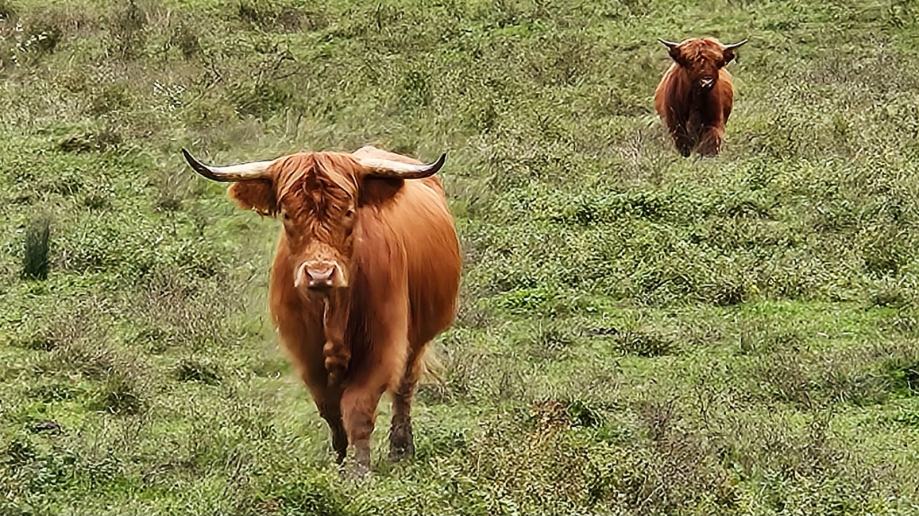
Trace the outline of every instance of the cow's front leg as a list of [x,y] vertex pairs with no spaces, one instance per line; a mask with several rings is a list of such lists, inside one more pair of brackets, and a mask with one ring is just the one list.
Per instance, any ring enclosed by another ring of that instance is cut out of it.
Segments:
[[676,126],[671,132],[671,136],[678,151],[683,157],[688,157],[691,153],[695,143],[687,130],[685,126]]
[[334,388],[330,388],[325,386],[318,386],[311,389],[314,400],[321,416],[327,423],[330,429],[332,446],[339,464],[343,462],[346,456],[348,440],[343,421],[341,410],[341,391]]
[[349,378],[341,399],[341,410],[345,429],[350,447],[353,453],[349,472],[356,477],[365,477],[369,472],[371,460],[370,445],[371,436],[375,425],[376,411],[380,398],[388,387],[390,376],[379,369],[374,369],[359,375],[353,375]]
[[707,126],[703,128],[698,147],[698,153],[703,156],[712,156],[716,155],[720,152],[724,135],[724,130],[722,126],[716,124],[716,125]]

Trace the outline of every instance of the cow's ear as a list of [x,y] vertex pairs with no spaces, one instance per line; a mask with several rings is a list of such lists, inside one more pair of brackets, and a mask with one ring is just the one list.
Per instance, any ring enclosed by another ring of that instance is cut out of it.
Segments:
[[727,49],[723,51],[723,56],[722,60],[720,64],[721,66],[725,66],[729,63],[736,58],[735,51],[731,49]]
[[243,209],[256,211],[261,215],[274,216],[277,212],[277,205],[272,180],[254,180],[240,181],[232,184],[227,192],[230,198]]
[[404,180],[397,178],[389,178],[365,176],[361,181],[359,200],[359,206],[381,206],[392,200],[398,193],[404,185]]

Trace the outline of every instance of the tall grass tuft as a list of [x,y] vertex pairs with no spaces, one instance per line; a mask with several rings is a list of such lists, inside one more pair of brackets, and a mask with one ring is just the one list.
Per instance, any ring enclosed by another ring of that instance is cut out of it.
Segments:
[[16,9],[10,0],[0,0],[0,21],[4,21],[9,20],[16,18],[17,14]]
[[43,280],[47,278],[49,267],[50,237],[50,218],[45,215],[40,215],[33,220],[26,230],[24,243],[23,266],[21,275],[24,279]]
[[124,59],[133,59],[142,55],[146,37],[144,30],[147,22],[145,13],[134,0],[129,0],[125,6],[114,12],[109,22],[109,29],[112,40],[112,49],[116,55]]

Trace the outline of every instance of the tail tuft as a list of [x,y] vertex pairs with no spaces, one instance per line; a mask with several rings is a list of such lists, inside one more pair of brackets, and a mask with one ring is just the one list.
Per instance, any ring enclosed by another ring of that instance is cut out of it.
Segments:
[[445,384],[445,375],[446,369],[433,343],[426,346],[421,361],[421,366],[420,383],[429,385],[434,384],[442,386]]

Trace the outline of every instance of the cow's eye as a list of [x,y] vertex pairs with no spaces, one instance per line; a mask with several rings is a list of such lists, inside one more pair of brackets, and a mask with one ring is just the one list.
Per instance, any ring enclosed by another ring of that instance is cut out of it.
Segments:
[[290,220],[290,218],[289,214],[285,211],[286,212],[282,212],[282,214],[283,220],[288,221]]
[[353,208],[349,208],[345,213],[345,217],[349,219],[353,217],[355,213],[355,211]]

